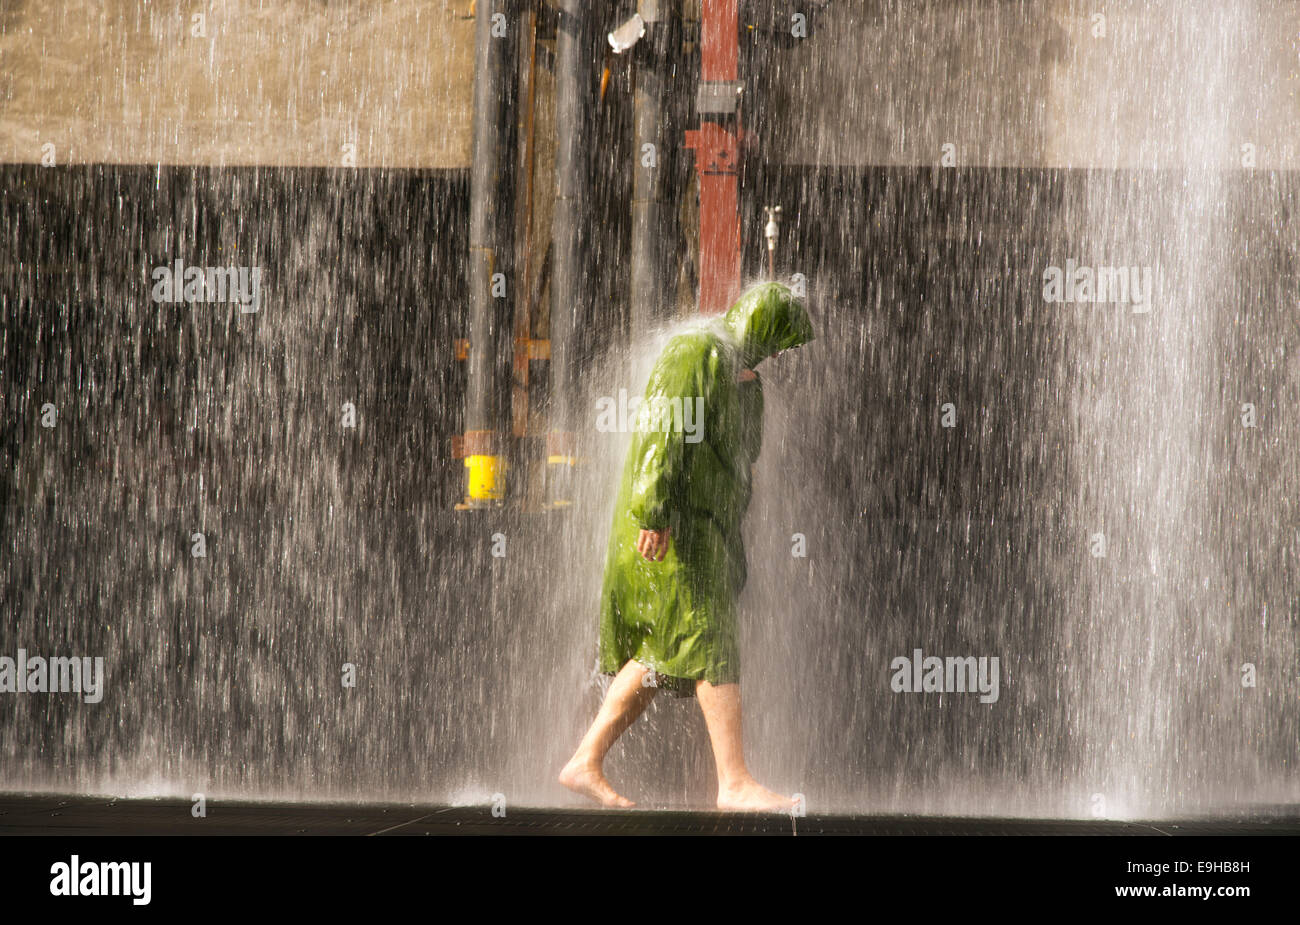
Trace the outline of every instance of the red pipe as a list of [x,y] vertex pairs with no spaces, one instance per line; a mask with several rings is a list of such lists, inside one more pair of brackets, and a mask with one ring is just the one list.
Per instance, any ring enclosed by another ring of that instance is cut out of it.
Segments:
[[739,41],[738,14],[738,0],[704,0],[703,8],[701,62],[702,66],[702,78],[707,81],[737,80]]
[[[738,181],[741,128],[738,111],[727,115],[702,117],[698,131],[687,132],[687,146],[695,149],[696,167],[699,176],[700,268],[700,313],[705,314],[723,313],[739,291],[741,271],[741,248]],[[701,77],[704,82],[735,82],[738,78],[739,36],[738,0],[703,0],[701,35]]]

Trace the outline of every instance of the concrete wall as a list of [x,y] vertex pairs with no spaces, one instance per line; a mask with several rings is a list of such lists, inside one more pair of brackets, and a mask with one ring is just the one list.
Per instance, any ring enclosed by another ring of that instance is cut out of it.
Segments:
[[916,3],[848,0],[815,17],[812,34],[777,57],[772,108],[776,124],[765,133],[781,140],[770,147],[785,164],[938,165],[945,143],[955,145],[955,165],[1101,168],[1240,167],[1243,144],[1254,144],[1257,168],[1297,169],[1300,158],[1300,5],[1274,0],[1113,0],[1104,4],[1062,0],[975,0],[963,3]]
[[53,144],[56,163],[155,163],[170,164],[347,166],[345,144],[355,145],[355,167],[463,167],[469,163],[473,33],[469,0],[393,0],[389,2],[322,2],[318,0],[212,0],[205,2],[118,0],[4,0],[0,16],[0,162],[39,162],[44,144]]

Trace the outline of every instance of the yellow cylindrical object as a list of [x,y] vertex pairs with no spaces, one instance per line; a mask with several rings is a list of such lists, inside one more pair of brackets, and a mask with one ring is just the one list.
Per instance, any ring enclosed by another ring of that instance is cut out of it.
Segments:
[[465,458],[464,464],[468,471],[468,497],[470,501],[482,501],[499,500],[504,497],[505,479],[504,480],[505,462],[501,457],[492,455],[470,455]]

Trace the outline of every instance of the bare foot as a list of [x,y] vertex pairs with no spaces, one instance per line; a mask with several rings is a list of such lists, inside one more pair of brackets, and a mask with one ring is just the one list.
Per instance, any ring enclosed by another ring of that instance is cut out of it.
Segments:
[[717,803],[718,809],[725,811],[742,812],[790,812],[797,802],[794,798],[778,794],[763,787],[755,781],[751,779],[744,783],[724,789],[720,788]]
[[559,782],[568,788],[597,802],[606,807],[619,808],[629,808],[636,805],[615,791],[603,774],[600,767],[577,762],[576,758],[566,765],[559,777]]

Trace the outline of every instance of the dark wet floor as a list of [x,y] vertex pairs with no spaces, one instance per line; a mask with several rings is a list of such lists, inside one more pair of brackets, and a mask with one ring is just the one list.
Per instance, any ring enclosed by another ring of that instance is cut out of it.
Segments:
[[245,802],[207,801],[205,818],[194,818],[191,801],[174,799],[120,799],[52,794],[0,794],[0,835],[410,835],[499,834],[526,835],[1040,835],[1300,835],[1300,807],[1265,807],[1232,817],[1150,821],[1058,820],[880,815],[856,816],[809,815],[801,818],[684,811],[615,811],[531,808],[508,808],[502,817],[493,816],[490,806]]

